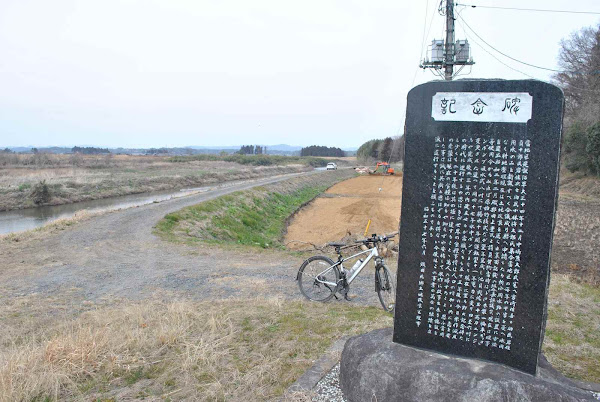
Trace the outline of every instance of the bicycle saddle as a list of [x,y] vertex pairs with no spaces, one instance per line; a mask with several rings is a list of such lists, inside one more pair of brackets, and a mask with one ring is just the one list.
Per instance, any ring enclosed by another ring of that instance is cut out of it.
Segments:
[[337,247],[342,247],[347,245],[345,243],[337,242],[331,242],[327,244],[328,246]]

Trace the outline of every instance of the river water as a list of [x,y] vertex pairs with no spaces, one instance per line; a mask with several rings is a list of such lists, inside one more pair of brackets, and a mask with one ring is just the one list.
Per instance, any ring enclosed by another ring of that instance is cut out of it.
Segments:
[[54,206],[47,206],[17,210],[0,212],[0,235],[23,231],[33,229],[58,219],[74,217],[75,213],[85,210],[92,213],[97,212],[114,210],[138,206],[166,200],[200,192],[208,191],[211,187],[199,187],[201,188],[155,192],[138,194],[80,202],[69,204]]
[[[0,212],[0,235],[29,230],[34,229],[61,218],[72,218],[77,212],[84,211],[92,213],[97,212],[108,211],[132,207],[158,202],[193,194],[208,191],[214,188],[214,186],[209,186],[187,189],[145,193],[87,201],[55,206],[47,206],[17,210]],[[325,168],[315,168],[314,170],[325,170]],[[224,185],[231,185],[235,182],[230,182]]]

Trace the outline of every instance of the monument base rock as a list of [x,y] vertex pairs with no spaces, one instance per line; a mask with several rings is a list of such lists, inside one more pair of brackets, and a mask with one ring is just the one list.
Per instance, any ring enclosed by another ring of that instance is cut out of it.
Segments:
[[347,341],[342,354],[340,372],[340,384],[346,400],[350,402],[375,401],[379,402],[398,401],[533,401],[575,401],[596,400],[590,392],[580,389],[571,381],[557,372],[542,355],[536,377],[499,364],[475,359],[462,358],[402,345],[392,342],[392,328],[374,331],[351,338]]

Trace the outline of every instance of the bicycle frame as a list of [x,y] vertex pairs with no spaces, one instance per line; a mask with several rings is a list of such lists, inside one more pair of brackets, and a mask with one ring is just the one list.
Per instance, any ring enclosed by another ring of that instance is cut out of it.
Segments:
[[336,287],[338,286],[338,283],[329,282],[318,279],[320,276],[328,272],[336,266],[340,265],[343,269],[343,262],[350,259],[357,257],[363,254],[369,254],[362,263],[352,274],[350,278],[346,278],[348,285],[353,281],[368,263],[371,259],[379,257],[379,256],[376,244],[373,248],[363,251],[353,255],[346,258],[343,258],[334,264],[318,274],[315,279],[318,282],[328,285]]

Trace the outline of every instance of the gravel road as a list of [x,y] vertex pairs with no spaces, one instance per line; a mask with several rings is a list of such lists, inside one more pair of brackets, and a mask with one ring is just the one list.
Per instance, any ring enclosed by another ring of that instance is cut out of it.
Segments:
[[[301,299],[294,278],[301,259],[284,252],[272,251],[231,251],[199,244],[193,246],[174,244],[163,241],[152,233],[153,225],[168,213],[229,193],[308,174],[330,174],[326,172],[309,172],[248,181],[210,190],[204,193],[110,213],[91,218],[66,230],[31,241],[9,245],[0,244],[0,260],[4,262],[0,270],[0,298],[36,296],[41,298],[68,297],[71,304],[95,304],[123,299],[137,300],[152,297],[205,299],[210,298],[277,296]],[[374,305],[378,303],[373,287],[371,275],[362,275],[352,286],[358,296],[355,302]]]

